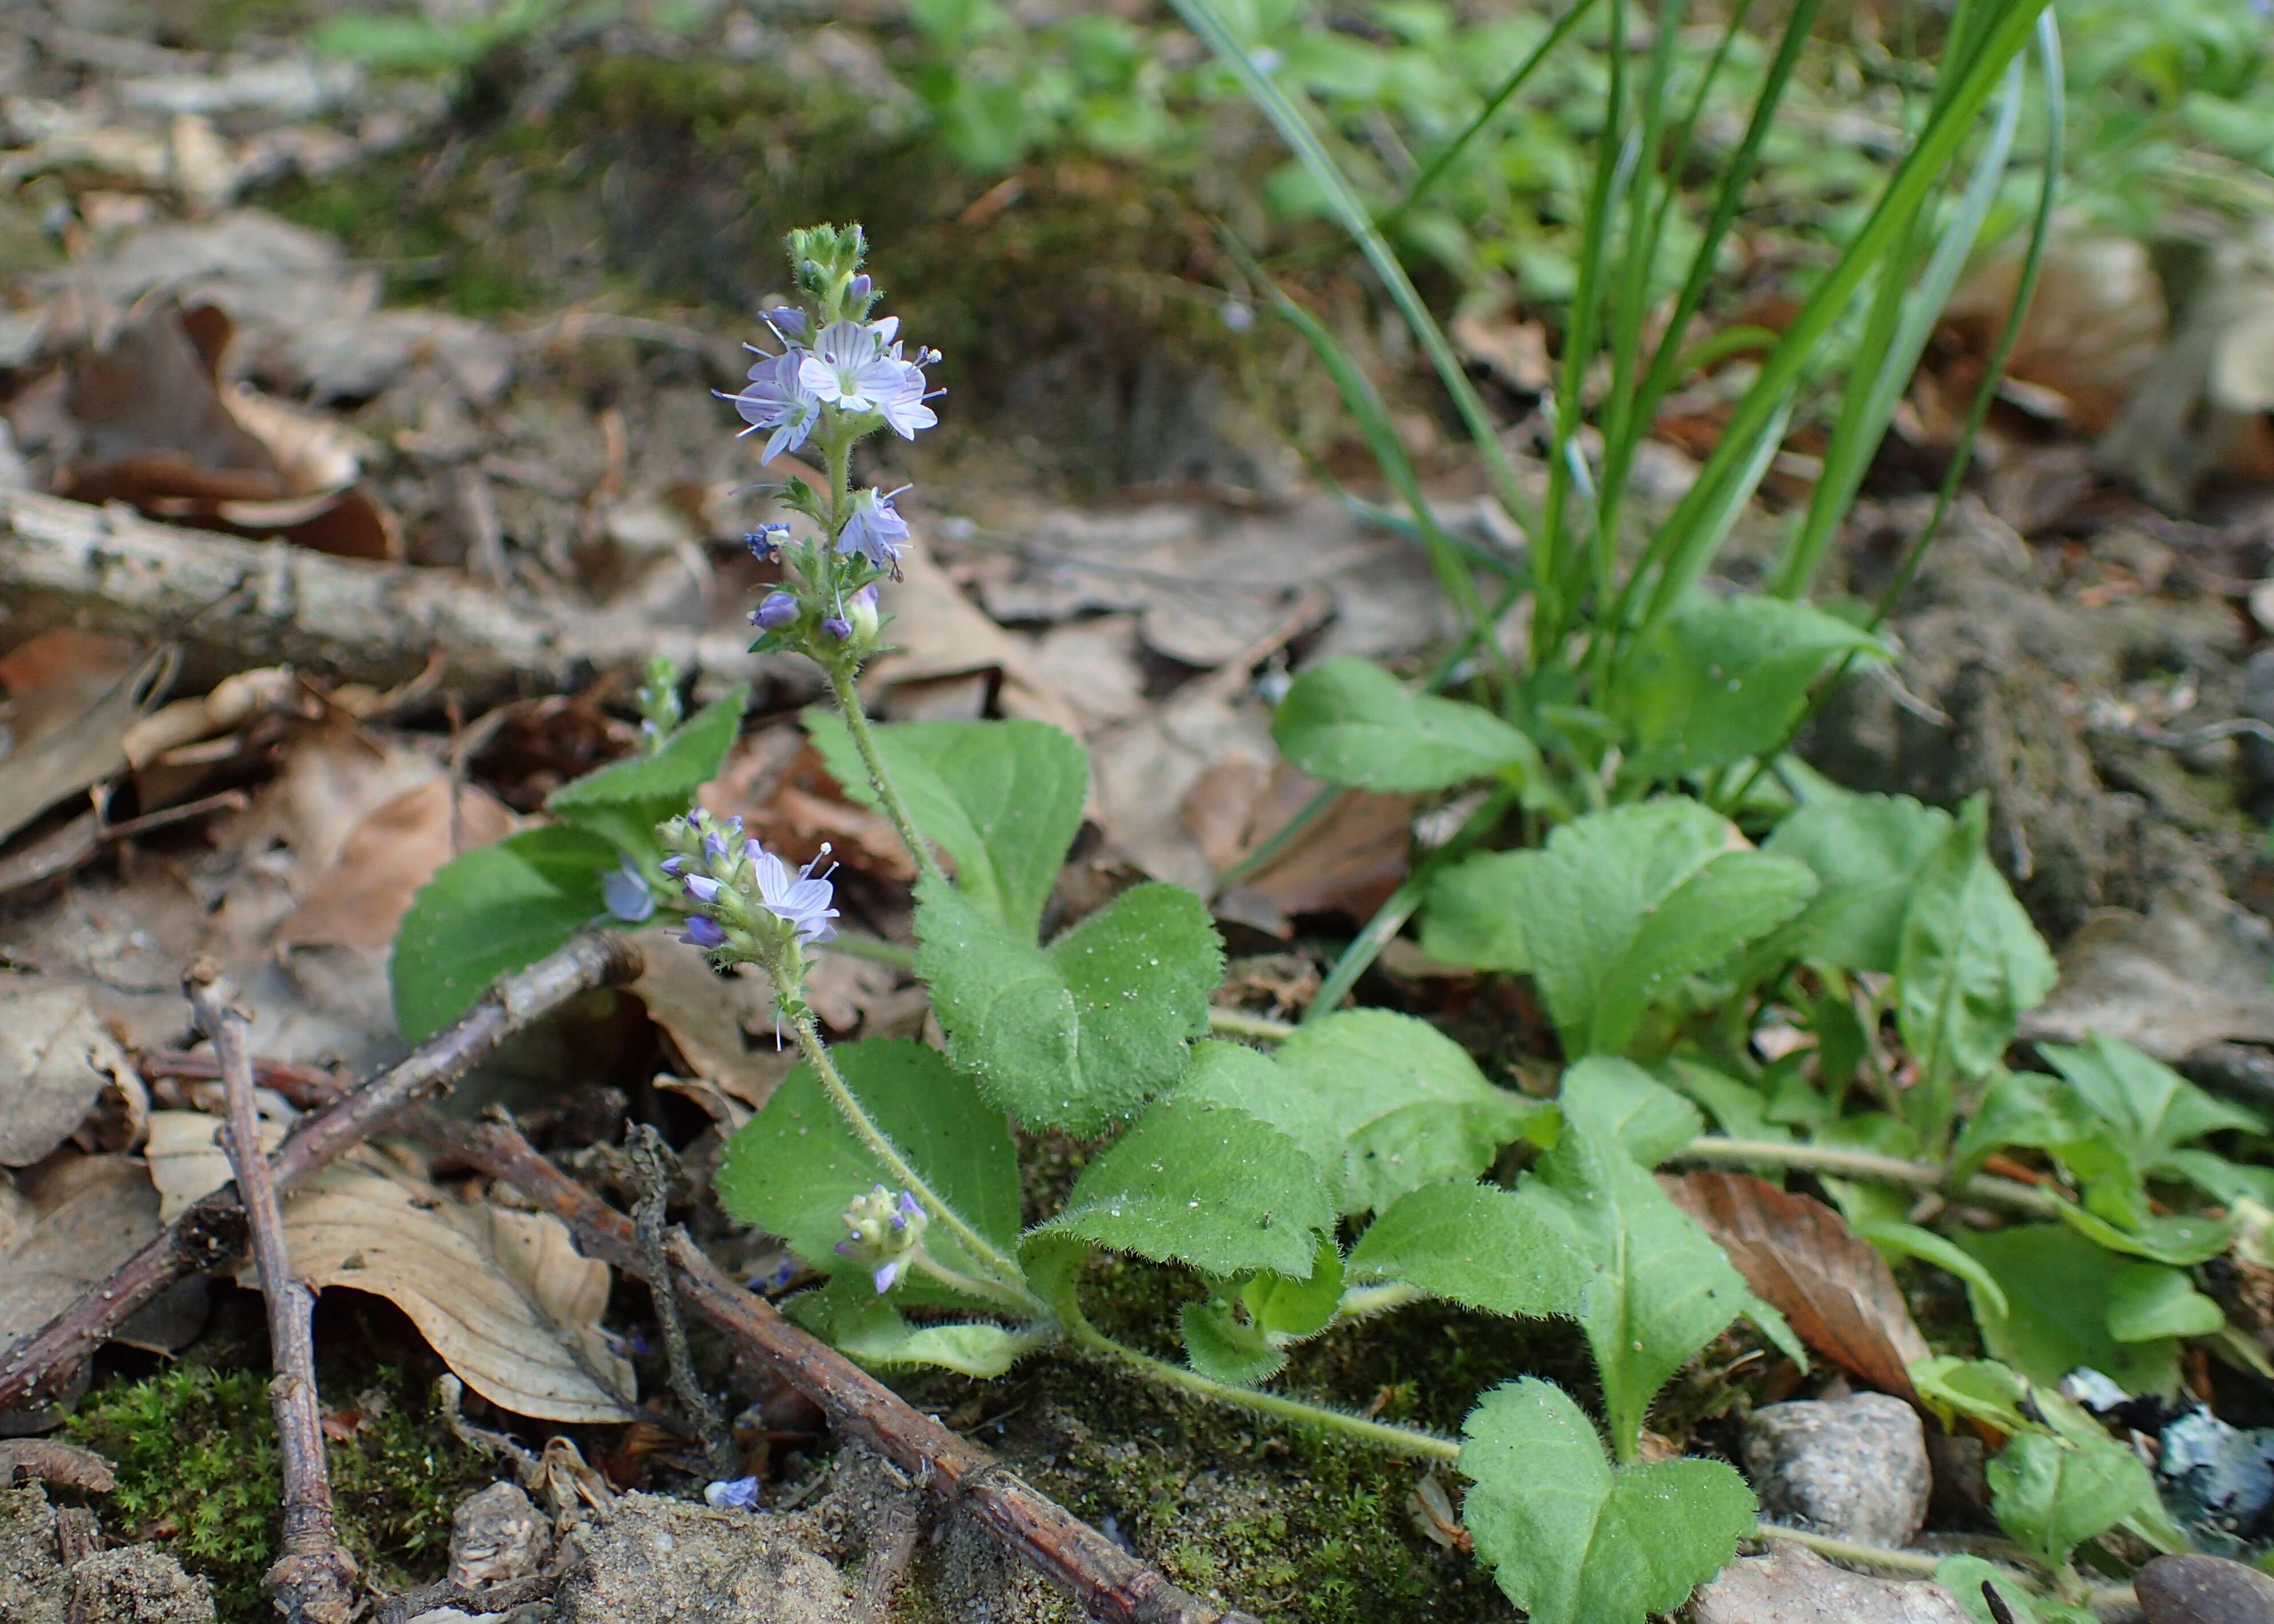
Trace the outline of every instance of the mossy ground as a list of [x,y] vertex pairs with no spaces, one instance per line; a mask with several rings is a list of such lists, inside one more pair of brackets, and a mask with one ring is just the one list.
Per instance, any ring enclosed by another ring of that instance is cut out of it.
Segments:
[[[139,1378],[120,1376],[98,1385],[77,1406],[60,1435],[103,1455],[117,1469],[117,1488],[102,1507],[110,1532],[135,1540],[154,1540],[213,1585],[223,1624],[268,1616],[260,1583],[276,1554],[282,1483],[265,1349],[226,1327],[207,1335],[182,1364]],[[429,1583],[444,1569],[455,1506],[497,1477],[495,1463],[469,1451],[449,1431],[436,1405],[430,1357],[406,1325],[401,1338],[319,1335],[319,1381],[328,1417],[351,1435],[329,1439],[328,1462],[342,1536],[372,1583],[397,1590]]]

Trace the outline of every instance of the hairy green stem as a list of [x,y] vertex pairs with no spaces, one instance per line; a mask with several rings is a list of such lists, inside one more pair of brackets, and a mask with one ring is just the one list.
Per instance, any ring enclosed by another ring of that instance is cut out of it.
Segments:
[[[1706,1136],[1692,1140],[1669,1159],[1774,1165],[1927,1191],[1943,1190],[1947,1171],[1931,1165],[1844,1147]],[[1977,1176],[1955,1192],[1960,1198],[2037,1216],[2058,1216],[2060,1199],[2016,1181]]]
[[1231,1009],[1211,1008],[1208,1016],[1210,1031],[1228,1036],[1246,1038],[1269,1042],[1282,1042],[1293,1036],[1299,1028],[1291,1023]]
[[1077,1346],[1117,1361],[1152,1380],[1216,1402],[1344,1437],[1395,1455],[1454,1462],[1461,1452],[1460,1441],[1424,1431],[1372,1420],[1274,1393],[1236,1387],[1144,1353],[1100,1332],[1071,1305],[1065,1305],[1060,1315],[1070,1340]]
[[984,1279],[947,1267],[920,1248],[912,1256],[912,1268],[953,1290],[1009,1306],[1022,1319],[1035,1316],[1037,1304],[1023,1289],[1013,1289],[991,1280]]
[[945,884],[947,880],[936,855],[922,835],[882,760],[869,718],[859,698],[851,669],[828,663],[824,669],[879,801],[922,877]]
[[779,1007],[788,1019],[801,1050],[838,1110],[860,1141],[935,1220],[943,1225],[968,1253],[1014,1294],[1022,1310],[1040,1315],[1049,1311],[1023,1287],[1023,1274],[1017,1263],[984,1237],[936,1194],[868,1114],[842,1076],[810,1016],[804,1009],[796,983],[780,970],[769,967],[776,985]]
[[1378,1315],[1424,1299],[1429,1295],[1419,1288],[1404,1282],[1351,1286],[1344,1290],[1337,1304],[1337,1321],[1353,1321]]

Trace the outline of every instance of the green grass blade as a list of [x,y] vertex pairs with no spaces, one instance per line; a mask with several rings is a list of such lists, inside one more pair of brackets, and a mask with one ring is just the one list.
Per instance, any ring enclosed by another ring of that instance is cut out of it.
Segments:
[[1363,203],[1321,142],[1310,120],[1230,32],[1210,0],[1175,0],[1176,10],[1195,34],[1231,67],[1250,97],[1269,119],[1326,196],[1339,222],[1354,240],[1428,357],[1483,457],[1496,497],[1514,522],[1529,534],[1537,530],[1537,519],[1523,493],[1497,430],[1450,345]]
[[2020,122],[2025,64],[2018,56],[2011,64],[1993,126],[1962,200],[1946,222],[1925,269],[1914,278],[1910,255],[1892,258],[1882,274],[1882,287],[1892,293],[1892,330],[1859,357],[1870,376],[1868,387],[1853,373],[1808,512],[1768,590],[1781,596],[1797,597],[1805,591],[1857,492],[1954,285],[1968,262],[2005,177]]
[[[1952,161],[1975,118],[2005,76],[2007,66],[2023,46],[2050,0],[2012,0],[1985,30],[1984,47],[1975,55],[1958,86],[1929,121],[1847,252],[1819,283],[1740,403],[1697,483],[1654,538],[1650,561],[1657,566],[1640,628],[1646,631],[1668,616],[1711,560],[1713,538],[1696,526],[1701,513],[1718,499],[1720,485],[1737,465],[1758,457],[1754,440],[1766,430],[1864,281],[1884,259]],[[1638,569],[1629,583],[1631,591],[1645,572]]]

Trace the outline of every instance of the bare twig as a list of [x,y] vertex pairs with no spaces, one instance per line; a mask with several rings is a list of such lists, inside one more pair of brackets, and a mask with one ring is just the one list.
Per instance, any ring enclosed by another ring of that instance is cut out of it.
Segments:
[[404,1624],[427,1612],[444,1607],[453,1607],[471,1616],[503,1613],[530,1603],[551,1598],[566,1575],[555,1573],[533,1575],[479,1588],[468,1587],[447,1578],[416,1591],[382,1602],[377,1612],[377,1624]]
[[313,1293],[293,1269],[284,1238],[281,1205],[270,1165],[262,1150],[247,1034],[251,1023],[216,964],[202,958],[192,965],[184,982],[198,1026],[214,1046],[226,1093],[229,1116],[224,1145],[250,1229],[252,1248],[267,1306],[274,1371],[269,1393],[279,1437],[282,1487],[282,1553],[266,1577],[264,1588],[289,1624],[346,1624],[354,1611],[358,1566],[340,1541],[334,1521],[312,1347]]
[[[681,1304],[768,1363],[825,1411],[833,1426],[877,1449],[933,1496],[963,1510],[1028,1564],[1107,1624],[1259,1624],[1251,1614],[1216,1608],[1181,1589],[1021,1480],[984,1449],[912,1408],[892,1391],[722,1273],[681,1234],[666,1243],[669,1274]],[[511,1184],[568,1223],[584,1252],[638,1275],[646,1267],[632,1223],[546,1161],[518,1132],[500,1123],[467,1124],[422,1111],[406,1125],[432,1147],[457,1157]]]
[[694,1368],[683,1322],[665,1259],[667,1206],[676,1173],[675,1162],[660,1135],[651,1124],[638,1124],[629,1132],[627,1143],[643,1193],[634,1210],[635,1232],[641,1250],[656,1316],[664,1338],[672,1388],[704,1440],[707,1463],[716,1479],[739,1477],[740,1457],[724,1421]]
[[659,624],[653,617],[602,613],[493,588],[448,571],[335,558],[284,543],[255,541],[149,522],[121,508],[100,508],[28,491],[0,489],[0,600],[9,603],[17,637],[60,625],[139,635],[195,617],[185,631],[192,681],[282,662],[386,686],[411,680],[440,662],[442,677],[461,694],[561,687],[586,668],[638,667],[655,653],[669,653],[681,665],[740,675],[764,673],[795,687],[809,681],[790,661],[749,655],[742,638]]
[[[287,1193],[418,1100],[439,1094],[514,1035],[588,990],[635,980],[641,971],[637,952],[616,937],[581,936],[530,967],[500,981],[469,1012],[396,1065],[303,1120],[270,1162],[277,1191]],[[0,1414],[59,1391],[74,1370],[138,1310],[184,1278],[215,1268],[243,1249],[245,1237],[244,1210],[233,1184],[198,1202],[69,1308],[0,1357]]]

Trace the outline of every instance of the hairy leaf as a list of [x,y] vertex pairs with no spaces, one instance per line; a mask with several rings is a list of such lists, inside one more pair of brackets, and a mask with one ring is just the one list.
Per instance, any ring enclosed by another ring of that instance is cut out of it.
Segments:
[[1559,1086],[1559,1100],[1568,1110],[1584,1109],[1590,1119],[1611,1133],[1644,1168],[1653,1168],[1700,1134],[1704,1122],[1694,1106],[1631,1062],[1595,1056],[1566,1068]]
[[1919,1067],[1921,1079],[1907,1094],[1907,1111],[1930,1139],[1938,1139],[1951,1118],[1956,1082],[1983,1076],[1999,1063],[2023,1013],[2043,1000],[2052,986],[2057,969],[2051,954],[1986,853],[1987,801],[1978,796],[1968,803],[1942,840],[1921,865],[1900,944],[1896,1008],[1900,1031]]
[[1296,1341],[1315,1335],[1333,1323],[1339,1308],[1345,1279],[1344,1259],[1332,1234],[1322,1239],[1307,1278],[1297,1279],[1268,1271],[1254,1275],[1241,1288],[1240,1299],[1254,1326],[1261,1332],[1279,1339]]
[[1513,1317],[1576,1315],[1591,1277],[1558,1207],[1472,1181],[1427,1185],[1402,1197],[1371,1223],[1354,1247],[1346,1265],[1354,1281],[1402,1282],[1466,1306]]
[[2006,1531],[2057,1569],[2076,1545],[2109,1530],[2155,1495],[2154,1483],[2144,1463],[2128,1448],[2108,1438],[2074,1442],[2023,1432],[1985,1467],[1993,1515]]
[[[1088,786],[1088,760],[1080,743],[1058,728],[1034,720],[1015,720],[892,724],[873,729],[877,749],[920,831],[947,852],[958,886],[979,910],[1018,938],[1031,940],[1081,820]],[[804,714],[806,730],[846,793],[865,806],[878,803],[847,725],[836,713],[816,707]]]
[[1487,853],[1449,865],[1429,887],[1422,915],[1420,943],[1426,954],[1441,961],[1474,970],[1520,974],[1532,970],[1533,961],[1525,925],[1525,911],[1536,905],[1537,870],[1545,861],[1544,853],[1536,850]]
[[1635,742],[1625,775],[1638,782],[1675,778],[1737,763],[1779,748],[1788,736],[1817,680],[1843,654],[1883,660],[1889,651],[1871,633],[1803,602],[1751,595],[1721,598],[1699,593],[1639,641],[1620,664],[1607,697],[1608,710],[1625,723]]
[[1909,1366],[1931,1354],[1886,1259],[1866,1242],[1856,1237],[1832,1208],[1748,1175],[1699,1169],[1677,1177],[1661,1177],[1660,1182],[1675,1202],[1720,1243],[1753,1291],[1781,1312],[1803,1342],[1880,1392],[1909,1400],[1914,1395]]
[[[937,1051],[910,1041],[865,1040],[835,1047],[832,1052],[848,1086],[892,1146],[951,1207],[985,1238],[1006,1252],[1015,1248],[1020,1229],[1020,1190],[1013,1144],[1002,1116],[982,1102],[973,1084]],[[832,1249],[847,1234],[841,1215],[850,1200],[878,1184],[898,1187],[892,1174],[853,1132],[809,1064],[801,1064],[727,1143],[713,1184],[720,1202],[734,1219],[779,1235],[813,1267],[864,1282],[868,1267],[839,1258]],[[942,1224],[933,1222],[924,1237],[925,1249],[947,1267],[968,1274],[976,1267]],[[922,1295],[930,1288],[920,1274],[901,1289]]]
[[1547,1108],[1490,1084],[1461,1047],[1419,1019],[1380,1010],[1352,1010],[1304,1026],[1277,1051],[1276,1063],[1338,1124],[1343,1142],[1340,1209],[1351,1214],[1380,1209],[1407,1192],[1440,1181],[1475,1177]]
[[1214,1380],[1239,1387],[1254,1386],[1274,1375],[1287,1363],[1287,1350],[1269,1341],[1260,1327],[1237,1320],[1227,1306],[1217,1301],[1186,1303],[1180,1310],[1179,1322],[1188,1362],[1193,1370]]
[[1545,1381],[1529,1378],[1493,1389],[1467,1419],[1459,1467],[1472,1483],[1462,1510],[1479,1555],[1493,1565],[1502,1591],[1537,1624],[1641,1624],[1646,1614],[1672,1612],[1726,1563],[1754,1525],[1757,1502],[1739,1475],[1721,1462],[1691,1459],[1614,1467],[1586,1417],[1568,1395]]
[[866,1365],[886,1368],[913,1365],[936,1366],[975,1378],[994,1378],[1006,1373],[1019,1357],[1039,1344],[1036,1335],[988,1323],[910,1324],[888,1298],[877,1296],[859,1274],[837,1277],[822,1289],[800,1294],[788,1304],[792,1319]]
[[[1466,949],[1486,964],[1527,966],[1539,984],[1570,1056],[1617,1052],[1628,1043],[1644,1011],[1684,976],[1713,967],[1797,912],[1816,889],[1817,879],[1803,863],[1752,850],[1728,821],[1691,800],[1664,800],[1588,816],[1555,831],[1541,852],[1484,857],[1455,866],[1432,887],[1433,907],[1444,900],[1449,922],[1423,940],[1440,957]],[[1472,902],[1455,899],[1472,884],[1505,908],[1497,929],[1488,927]]]
[[389,965],[394,1005],[402,1033],[411,1041],[420,1041],[466,1011],[497,977],[524,967],[550,953],[603,912],[602,879],[619,865],[618,848],[600,834],[564,825],[531,830],[464,853],[445,865],[417,892],[399,929]]
[[1235,1042],[1210,1039],[1193,1045],[1188,1070],[1175,1089],[1175,1097],[1239,1109],[1277,1129],[1301,1146],[1324,1177],[1341,1183],[1344,1138],[1326,1098],[1311,1089],[1295,1071],[1278,1064],[1272,1056]]
[[1783,820],[1763,844],[1763,851],[1803,861],[1819,877],[1819,889],[1803,911],[1763,944],[1777,946],[1786,955],[1849,969],[1893,974],[1896,971],[1904,920],[1920,865],[1949,831],[1950,815],[1904,796],[1844,794],[1803,804]]
[[1988,1351],[2039,1385],[2053,1387],[2080,1365],[2099,1370],[2133,1393],[2170,1394],[2176,1389],[2178,1342],[2171,1337],[2120,1343],[2109,1332],[2110,1284],[2117,1267],[2107,1251],[2063,1224],[2037,1224],[1955,1236],[1956,1243],[1989,1269],[2006,1296],[2007,1310],[1999,1313],[1978,1289],[1972,1292],[1974,1312]]
[[1279,706],[1272,723],[1273,737],[1291,763],[1314,777],[1333,784],[1389,792],[1426,793],[1507,773],[1525,783],[1539,781],[1542,769],[1537,748],[1525,734],[1485,709],[1413,690],[1373,662],[1344,658],[1318,665],[1299,677]]
[[1563,1098],[1564,1132],[1517,1190],[1520,1199],[1548,1207],[1547,1220],[1572,1236],[1571,1257],[1590,1273],[1577,1314],[1597,1364],[1613,1445],[1623,1455],[1631,1451],[1648,1408],[1667,1380],[1736,1317],[1744,1313],[1803,1365],[1806,1355],[1776,1312],[1753,1295],[1724,1252],[1673,1202],[1619,1138],[1619,1101],[1577,1090]]
[[1015,936],[956,891],[927,880],[918,884],[919,972],[931,987],[934,1007],[957,1065],[973,1076],[990,1101],[1030,1125],[1095,1135],[1178,1080],[1186,1068],[1187,1040],[1205,1031],[1209,996],[1222,977],[1222,949],[1205,905],[1189,891],[1159,883],[1135,886],[1041,950]]
[[1299,1279],[1307,1278],[1337,1215],[1307,1158],[1284,1133],[1237,1109],[1172,1096],[1156,1104],[1084,1169],[1059,1213],[1039,1233],[1070,1236],[1162,1261],[1179,1261],[1224,1277],[1265,1269]]
[[748,687],[740,685],[688,720],[656,754],[623,759],[564,785],[548,798],[546,808],[564,823],[604,834],[623,850],[636,852],[655,850],[654,825],[688,810],[699,786],[716,777],[737,735],[748,697]]

